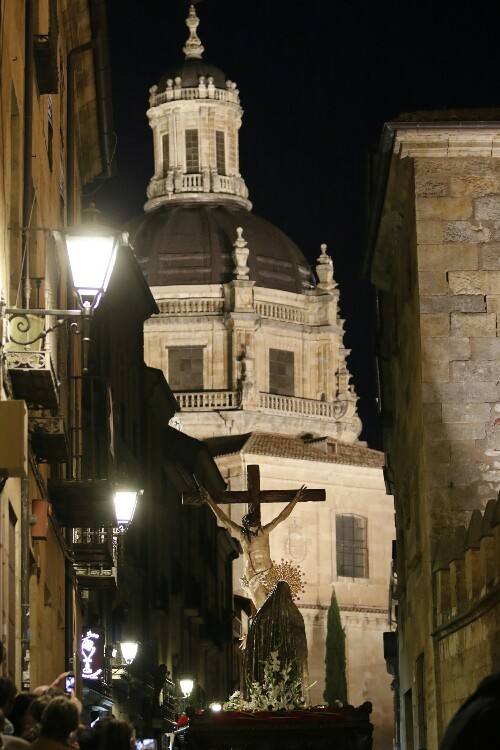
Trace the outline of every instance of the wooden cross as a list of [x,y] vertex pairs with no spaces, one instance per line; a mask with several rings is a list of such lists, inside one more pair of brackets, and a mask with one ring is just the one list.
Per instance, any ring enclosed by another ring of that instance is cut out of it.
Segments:
[[[260,524],[260,507],[261,503],[287,503],[294,499],[298,490],[261,490],[260,485],[260,470],[259,465],[249,465],[247,468],[247,490],[234,490],[226,491],[212,499],[220,504],[248,503],[249,507],[249,512],[257,518]],[[324,489],[305,489],[302,495],[301,502],[320,501],[325,501],[326,494]],[[184,496],[183,503],[189,505],[199,505],[199,498],[192,496]]]

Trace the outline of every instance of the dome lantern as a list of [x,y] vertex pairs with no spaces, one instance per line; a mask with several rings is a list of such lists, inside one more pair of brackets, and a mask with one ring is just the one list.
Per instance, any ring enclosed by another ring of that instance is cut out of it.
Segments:
[[151,211],[165,204],[196,201],[209,203],[228,201],[238,204],[246,209],[251,209],[247,188],[239,170],[239,148],[238,135],[243,113],[236,83],[226,78],[222,70],[203,59],[204,47],[197,32],[200,21],[192,4],[186,21],[189,31],[189,36],[183,49],[185,56],[184,61],[168,70],[157,85],[150,88],[150,107],[147,114],[153,132],[155,171],[148,186],[145,210]]

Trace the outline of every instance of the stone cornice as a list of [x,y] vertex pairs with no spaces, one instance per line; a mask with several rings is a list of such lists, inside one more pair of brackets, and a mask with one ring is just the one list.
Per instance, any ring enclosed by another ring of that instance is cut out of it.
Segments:
[[393,149],[394,153],[401,157],[453,158],[462,157],[500,157],[500,123],[489,123],[480,129],[472,124],[465,124],[461,125],[448,123],[438,124],[419,124],[417,128],[415,125],[392,123],[395,135]]
[[178,203],[211,203],[232,202],[237,204],[248,210],[252,210],[252,203],[246,198],[241,197],[228,193],[217,193],[213,192],[207,193],[202,193],[198,192],[194,193],[184,192],[186,193],[177,193],[172,198],[167,195],[163,195],[149,199],[144,205],[144,210],[147,212],[153,211],[163,205],[172,205]]

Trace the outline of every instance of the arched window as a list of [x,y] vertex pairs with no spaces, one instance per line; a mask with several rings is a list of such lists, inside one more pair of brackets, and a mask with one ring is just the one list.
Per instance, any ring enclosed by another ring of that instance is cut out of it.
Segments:
[[337,575],[342,577],[361,578],[368,578],[367,518],[352,514],[336,515],[336,545]]

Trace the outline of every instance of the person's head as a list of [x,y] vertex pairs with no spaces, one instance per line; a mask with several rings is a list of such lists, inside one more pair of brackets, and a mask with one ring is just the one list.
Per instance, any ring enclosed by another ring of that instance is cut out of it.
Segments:
[[261,528],[261,522],[260,513],[256,512],[255,508],[250,508],[249,512],[243,516],[242,521],[242,526],[244,534],[249,538],[253,535],[254,537],[258,533]]
[[10,715],[10,719],[14,727],[14,735],[20,737],[25,737],[30,731],[35,723],[35,721],[29,709],[35,698],[34,694],[21,692],[15,697]]
[[45,709],[52,699],[46,692],[33,700],[29,707],[29,712],[35,723],[40,724],[42,715]]
[[10,714],[17,691],[17,689],[13,681],[8,678],[0,678],[0,707],[6,716]]
[[77,706],[65,696],[56,696],[47,704],[42,714],[40,723],[41,725],[40,736],[63,743],[67,741],[72,732],[76,730],[79,724],[79,714]]
[[95,731],[93,728],[82,725],[80,725],[75,733],[75,738],[78,744],[79,750],[97,750],[97,740]]
[[134,739],[134,728],[127,722],[110,717],[102,719],[95,724],[94,729],[96,739],[95,750],[132,750]]

